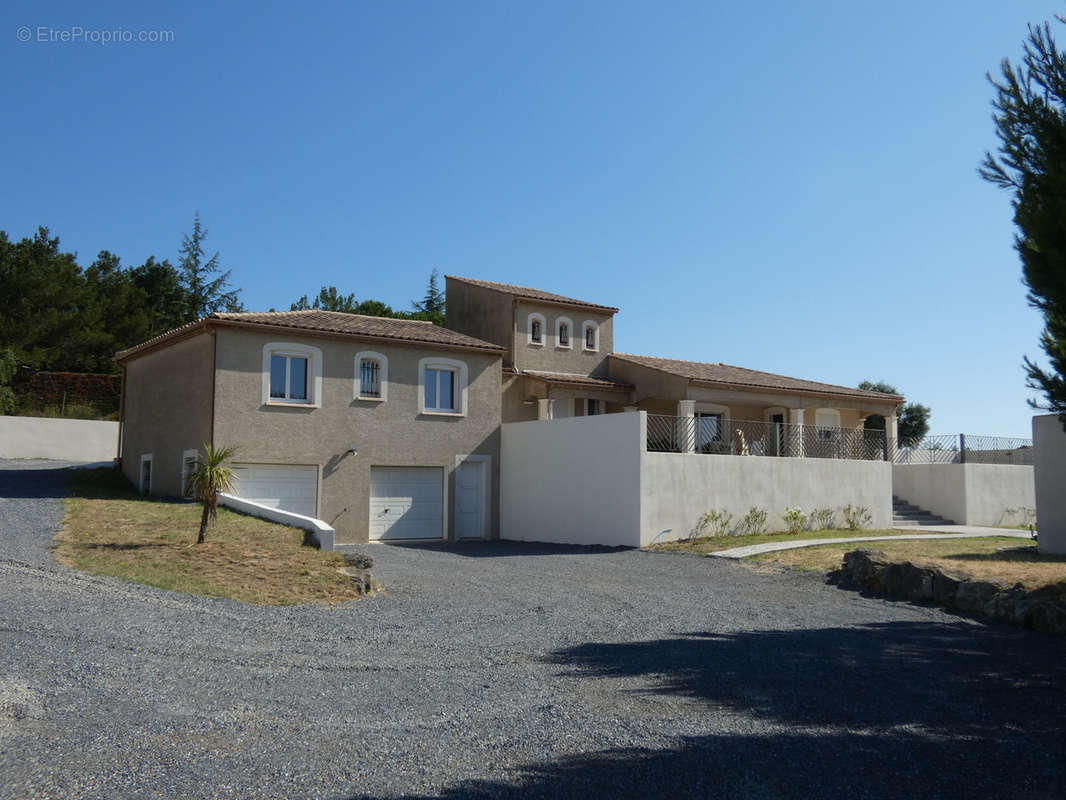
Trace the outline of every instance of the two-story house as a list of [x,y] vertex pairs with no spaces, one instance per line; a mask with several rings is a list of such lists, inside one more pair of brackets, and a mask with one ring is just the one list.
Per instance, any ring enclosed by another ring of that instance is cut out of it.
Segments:
[[120,455],[123,472],[144,494],[183,497],[203,442],[236,446],[237,494],[257,502],[324,520],[334,527],[338,543],[383,539],[484,538],[498,536],[498,482],[502,347],[427,323],[320,311],[214,314],[116,355],[123,372]]

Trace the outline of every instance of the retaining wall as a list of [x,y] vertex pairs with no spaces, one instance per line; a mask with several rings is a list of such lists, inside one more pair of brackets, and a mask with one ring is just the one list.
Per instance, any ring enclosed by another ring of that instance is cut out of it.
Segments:
[[81,462],[113,461],[117,455],[119,423],[111,421],[81,420],[12,416],[0,416],[0,458],[51,459]]

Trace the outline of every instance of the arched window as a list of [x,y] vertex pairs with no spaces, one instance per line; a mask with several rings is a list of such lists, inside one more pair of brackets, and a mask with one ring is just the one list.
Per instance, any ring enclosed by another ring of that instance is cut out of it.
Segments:
[[381,354],[371,351],[364,351],[357,354],[355,358],[355,376],[354,397],[359,400],[378,401],[387,401],[388,379],[388,358]]
[[570,319],[565,317],[559,317],[556,321],[556,347],[564,349],[572,349],[571,341],[572,323]]
[[531,313],[528,317],[527,327],[528,335],[528,343],[531,345],[542,346],[544,342],[545,317],[541,314],[537,313]]
[[583,351],[596,352],[599,348],[599,325],[593,321],[585,321],[582,326],[583,336]]

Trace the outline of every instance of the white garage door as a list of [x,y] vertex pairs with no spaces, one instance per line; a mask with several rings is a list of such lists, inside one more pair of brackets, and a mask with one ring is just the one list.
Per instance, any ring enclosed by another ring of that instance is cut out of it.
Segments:
[[371,467],[370,512],[369,538],[373,540],[392,539],[438,539],[443,537],[443,469],[435,467]]
[[317,515],[317,466],[238,464],[233,467],[237,478],[234,484],[234,493],[243,498],[271,507],[312,517]]

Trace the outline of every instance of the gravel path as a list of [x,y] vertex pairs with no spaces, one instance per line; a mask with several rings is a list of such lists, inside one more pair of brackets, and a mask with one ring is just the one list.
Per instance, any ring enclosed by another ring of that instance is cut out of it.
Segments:
[[0,464],[0,798],[397,797],[745,797],[1061,797],[1066,773],[1066,643],[1020,630],[980,625],[931,608],[860,597],[802,573],[759,572],[733,562],[685,555],[497,543],[456,547],[370,546],[388,594],[343,606],[268,609],[169,593],[75,573],[52,564],[47,547],[59,514],[62,475],[27,464]]

